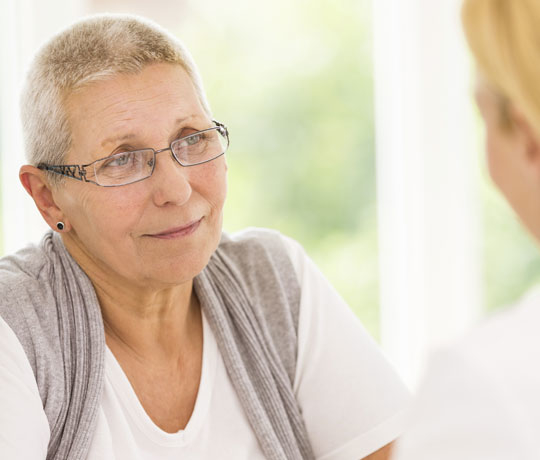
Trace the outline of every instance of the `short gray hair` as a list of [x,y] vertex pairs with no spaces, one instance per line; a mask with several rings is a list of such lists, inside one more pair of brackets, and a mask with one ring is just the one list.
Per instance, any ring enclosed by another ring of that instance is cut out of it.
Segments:
[[[136,16],[107,14],[89,17],[75,23],[55,36],[39,50],[29,67],[21,96],[21,113],[27,161],[36,167],[39,163],[62,164],[71,145],[71,134],[64,102],[71,92],[86,85],[121,74],[135,74],[151,63],[170,63],[182,66],[191,79],[203,108],[210,118],[211,113],[197,68],[188,51],[179,40],[156,24]],[[50,182],[57,183],[61,177],[50,172]]]

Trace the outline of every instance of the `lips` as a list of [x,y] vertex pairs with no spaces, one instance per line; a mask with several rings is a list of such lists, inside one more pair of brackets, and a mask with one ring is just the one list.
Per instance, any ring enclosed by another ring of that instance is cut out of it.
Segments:
[[179,227],[170,228],[162,232],[157,233],[153,234],[148,234],[147,236],[160,239],[173,239],[178,238],[189,235],[195,232],[199,226],[202,220],[202,218],[191,222],[186,225]]

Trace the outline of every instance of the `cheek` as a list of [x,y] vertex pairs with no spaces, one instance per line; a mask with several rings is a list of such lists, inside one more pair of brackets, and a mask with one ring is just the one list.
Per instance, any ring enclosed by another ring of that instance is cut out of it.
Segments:
[[101,243],[113,242],[130,233],[130,229],[135,227],[140,215],[136,208],[137,199],[136,190],[128,190],[120,188],[114,190],[104,189],[93,190],[88,187],[89,191],[75,198],[72,213],[72,225],[79,236],[93,239],[97,236]]
[[193,189],[198,193],[215,208],[221,210],[223,207],[227,192],[227,165],[224,157],[221,157],[203,166],[193,178],[192,185]]
[[485,125],[486,147],[486,157],[489,174],[496,185],[501,187],[502,174],[506,166],[504,162],[505,157],[504,153],[505,145],[505,139],[501,132],[499,121],[489,117],[484,116]]
[[491,136],[487,133],[486,142],[486,157],[488,169],[490,175],[493,181],[496,183],[498,182],[498,174],[499,158],[500,154],[497,149],[498,149],[498,145],[496,140]]
[[497,187],[510,202],[518,189],[520,189],[524,183],[523,172],[517,157],[516,145],[511,135],[499,128],[486,131],[486,149],[488,170],[492,180]]

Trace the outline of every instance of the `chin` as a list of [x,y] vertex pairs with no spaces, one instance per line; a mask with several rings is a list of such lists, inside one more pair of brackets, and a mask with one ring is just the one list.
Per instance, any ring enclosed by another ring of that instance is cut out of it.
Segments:
[[153,278],[157,278],[157,281],[161,282],[167,285],[176,285],[185,283],[191,281],[205,268],[216,249],[220,241],[221,231],[215,235],[206,235],[203,241],[193,241],[193,243],[188,245],[180,245],[177,252],[172,248],[156,260],[155,253],[152,256],[153,261],[145,265],[147,267],[154,266],[155,268],[149,275]]

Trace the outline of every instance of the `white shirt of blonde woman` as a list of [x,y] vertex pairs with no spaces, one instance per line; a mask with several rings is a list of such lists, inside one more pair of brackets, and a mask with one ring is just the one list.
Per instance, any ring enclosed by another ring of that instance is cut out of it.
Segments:
[[461,343],[433,355],[423,382],[420,386],[408,430],[397,443],[393,460],[540,460],[540,289],[529,292],[517,306],[495,316],[468,335]]

